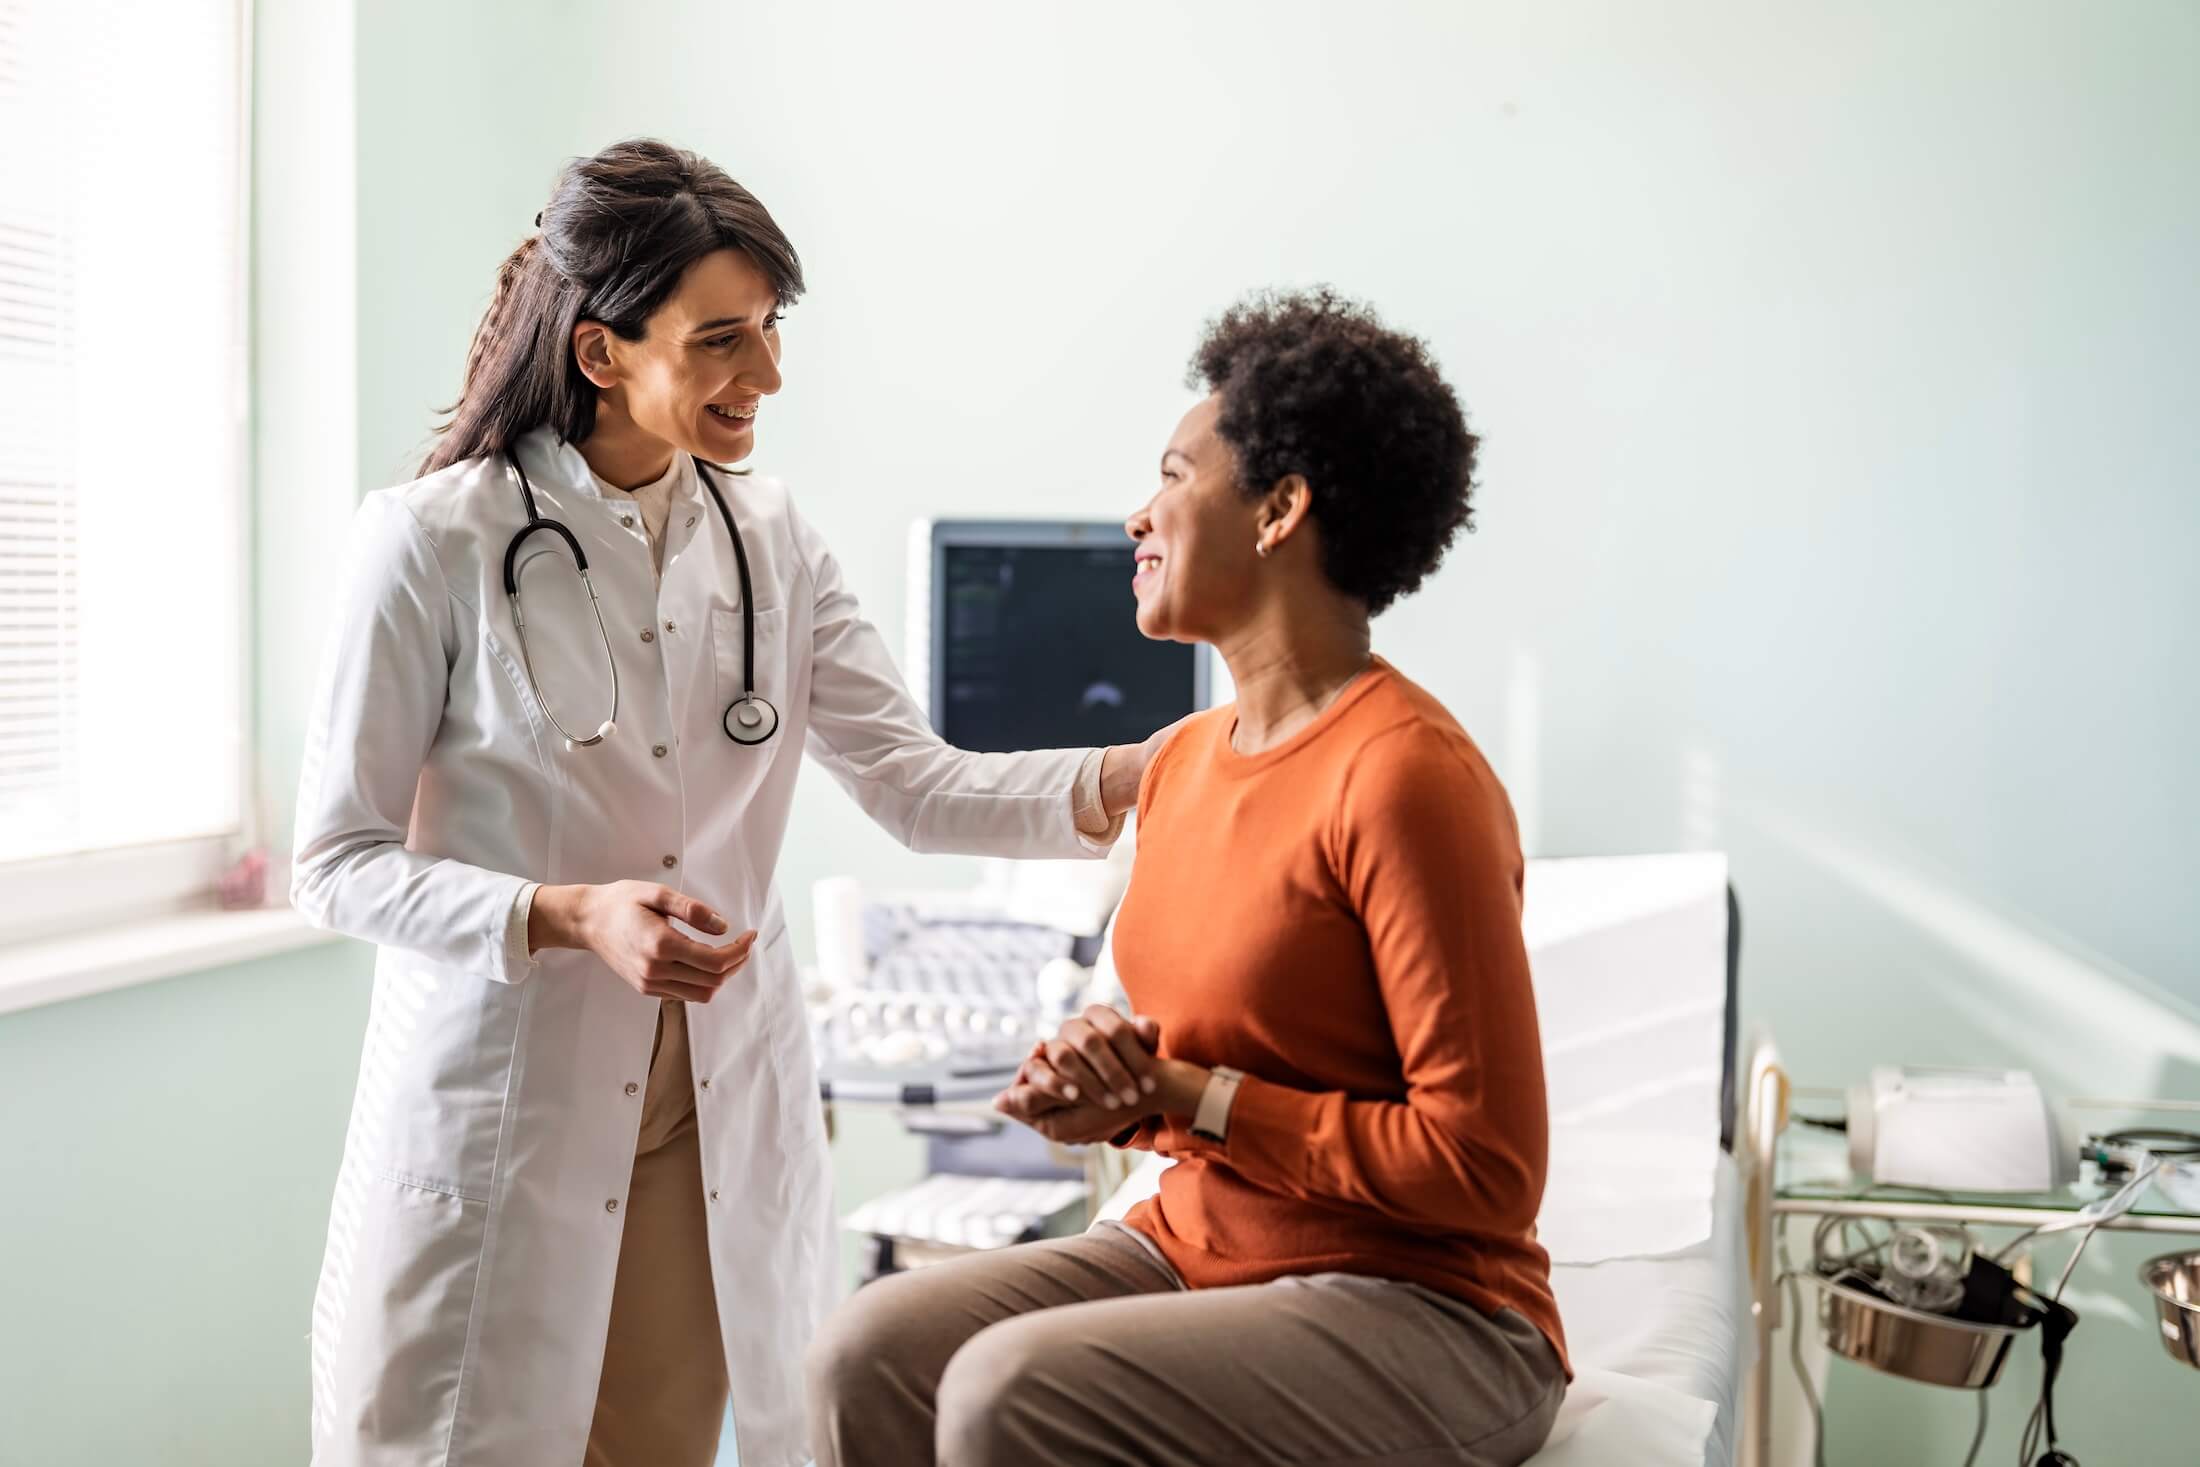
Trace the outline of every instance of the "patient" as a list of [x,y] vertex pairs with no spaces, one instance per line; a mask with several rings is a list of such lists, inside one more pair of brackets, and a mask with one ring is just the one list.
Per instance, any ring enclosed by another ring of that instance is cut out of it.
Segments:
[[1542,1446],[1568,1378],[1546,1256],[1534,1237],[1548,1140],[1539,1038],[1520,923],[1522,856],[1507,797],[1474,744],[1439,702],[1370,650],[1369,619],[1420,585],[1467,522],[1477,440],[1420,342],[1384,328],[1367,309],[1323,292],[1254,298],[1212,323],[1192,366],[1209,395],[1184,416],[1161,459],[1159,490],[1126,524],[1136,544],[1137,622],[1147,637],[1213,643],[1231,669],[1238,700],[1187,721],[1151,764],[1140,794],[1138,852],[1113,943],[1134,1019],[1096,1007],[1032,1053],[997,1108],[1061,1142],[1109,1141],[1174,1157],[1155,1198],[1085,1234],[963,1257],[877,1281],[830,1319],[808,1360],[817,1467],[1240,1463],[1517,1464]]

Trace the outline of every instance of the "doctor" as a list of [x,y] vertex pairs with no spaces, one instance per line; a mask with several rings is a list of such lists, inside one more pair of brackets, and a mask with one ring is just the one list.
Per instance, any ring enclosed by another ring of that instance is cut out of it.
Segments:
[[376,983],[312,1324],[313,1461],[475,1467],[699,1467],[712,1461],[729,1394],[743,1467],[790,1467],[805,1460],[799,1362],[834,1289],[835,1251],[820,1106],[781,902],[773,878],[803,752],[819,761],[880,825],[915,850],[1065,858],[1106,848],[1154,746],[979,756],[945,746],[926,724],[822,542],[777,482],[720,469],[752,452],[759,406],[780,387],[780,312],[803,288],[797,255],[757,199],[703,158],[637,141],[570,165],[531,238],[507,260],[469,356],[462,399],[418,481],[367,497],[311,723],[299,801],[292,901],[312,922],[377,944]]

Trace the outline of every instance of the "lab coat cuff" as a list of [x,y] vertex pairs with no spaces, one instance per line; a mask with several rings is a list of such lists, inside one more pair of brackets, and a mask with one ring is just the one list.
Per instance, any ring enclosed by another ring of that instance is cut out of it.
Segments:
[[1105,853],[1122,834],[1128,812],[1111,817],[1107,814],[1102,789],[1102,771],[1106,752],[1105,748],[1095,748],[1088,751],[1079,768],[1072,792],[1072,819],[1079,840],[1090,852]]
[[541,883],[522,880],[509,909],[505,930],[503,982],[516,982],[528,976],[538,964],[530,948],[529,934],[532,903]]

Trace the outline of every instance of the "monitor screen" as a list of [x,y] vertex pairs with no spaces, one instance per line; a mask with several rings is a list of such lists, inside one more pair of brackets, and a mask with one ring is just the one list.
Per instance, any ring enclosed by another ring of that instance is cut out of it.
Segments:
[[931,690],[935,723],[948,743],[978,752],[1134,743],[1202,706],[1200,648],[1146,639],[1136,628],[1131,546],[1118,523],[960,525],[944,521],[933,529]]

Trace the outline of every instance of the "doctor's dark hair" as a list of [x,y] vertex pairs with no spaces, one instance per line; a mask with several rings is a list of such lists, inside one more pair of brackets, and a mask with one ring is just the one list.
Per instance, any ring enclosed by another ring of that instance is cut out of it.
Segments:
[[594,430],[598,390],[579,370],[571,338],[579,321],[598,321],[627,341],[643,338],[647,322],[695,261],[722,248],[740,249],[771,282],[783,307],[796,300],[805,288],[797,253],[758,199],[715,165],[690,151],[645,139],[621,142],[563,169],[549,203],[536,219],[541,231],[516,248],[499,269],[494,295],[469,349],[460,399],[421,468],[423,475],[467,459],[502,452],[523,434],[546,425],[567,442],[580,442]]
[[1309,512],[1320,527],[1323,573],[1341,592],[1365,602],[1372,616],[1412,591],[1437,567],[1461,528],[1472,530],[1473,477],[1479,441],[1423,341],[1385,327],[1370,306],[1320,290],[1255,294],[1211,321],[1193,356],[1187,385],[1220,395],[1218,433],[1236,452],[1241,493],[1256,500],[1291,473],[1304,476],[1312,495]]

